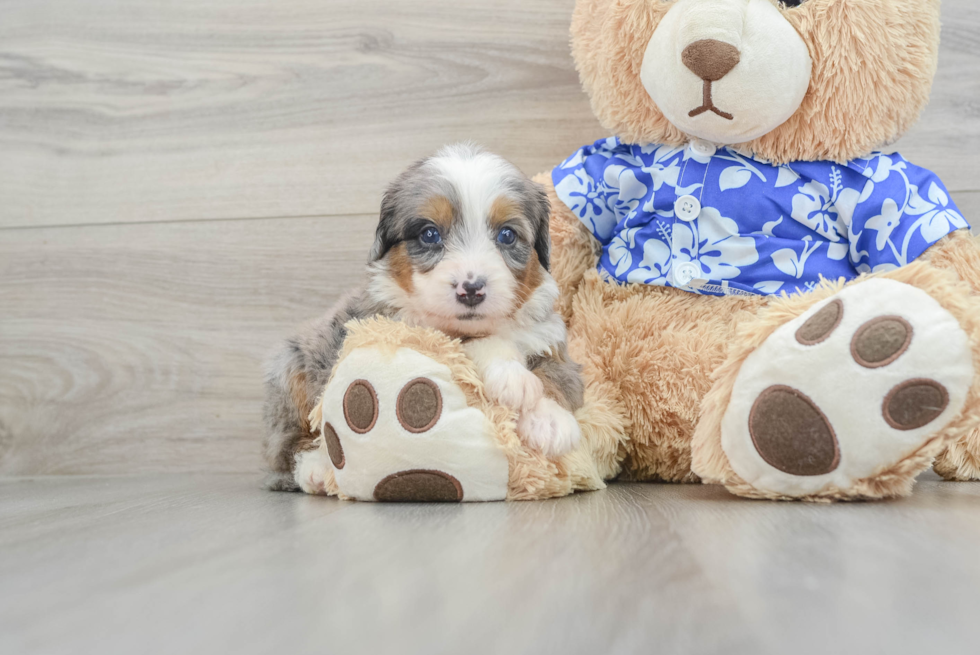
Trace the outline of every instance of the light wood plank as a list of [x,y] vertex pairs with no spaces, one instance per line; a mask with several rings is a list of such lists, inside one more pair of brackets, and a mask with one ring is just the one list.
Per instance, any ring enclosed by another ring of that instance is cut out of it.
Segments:
[[823,505],[754,502],[732,497],[716,486],[613,484],[609,489],[553,501],[459,505],[379,505],[259,491],[254,476],[172,476],[0,479],[0,651],[7,653],[172,653],[344,653],[685,653],[819,654],[845,652],[973,652],[980,572],[976,549],[980,534],[980,485],[923,480],[913,497],[891,503]]
[[[529,173],[550,168],[582,144],[604,135],[580,87],[566,43],[573,0],[486,0],[482,1],[292,0],[287,11],[277,0],[203,0],[195,2],[104,0],[7,0],[0,29],[0,226],[9,226],[366,213],[375,211],[384,184],[409,162],[452,140],[473,139],[508,157]],[[919,125],[897,145],[910,160],[937,171],[953,191],[980,190],[980,117],[974,109],[980,90],[980,8],[971,0],[944,0],[946,29],[932,103]]]
[[939,63],[930,102],[918,122],[907,135],[894,144],[893,148],[914,163],[937,172],[951,191],[980,191],[980,113],[976,110],[980,96],[980,4],[972,0],[942,0],[943,27]]
[[325,311],[344,292],[360,283],[376,220],[374,215],[324,218],[122,225],[4,231],[0,244],[0,462],[0,473],[86,473],[167,470],[257,470],[261,430],[261,360],[301,321]]
[[0,35],[0,225],[43,225],[157,220],[294,216],[375,212],[384,185],[412,161],[448,142],[471,139],[506,155],[530,173],[552,167],[581,144],[602,134],[581,91],[568,50],[568,30],[573,0],[493,0],[489,2],[360,0],[292,0],[287,8],[278,0],[205,0],[195,2],[104,0],[4,2]]

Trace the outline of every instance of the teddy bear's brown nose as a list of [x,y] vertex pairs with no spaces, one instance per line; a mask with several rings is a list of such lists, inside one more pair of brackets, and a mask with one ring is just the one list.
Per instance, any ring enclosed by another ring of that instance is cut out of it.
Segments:
[[733,45],[713,39],[704,39],[692,43],[683,49],[682,60],[685,66],[706,82],[713,82],[721,79],[731,71],[740,61],[739,50]]

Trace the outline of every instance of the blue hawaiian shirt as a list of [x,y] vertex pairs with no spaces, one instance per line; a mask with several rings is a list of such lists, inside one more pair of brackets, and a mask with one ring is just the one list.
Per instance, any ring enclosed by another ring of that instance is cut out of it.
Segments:
[[601,274],[612,281],[679,287],[692,292],[712,295],[793,293],[812,289],[822,279],[851,279],[864,272],[886,271],[908,264],[947,233],[969,227],[936,174],[913,165],[899,155],[878,153],[842,164],[827,161],[799,162],[778,166],[741,154],[737,150],[696,143],[680,148],[656,145],[631,145],[611,137],[582,148],[551,172],[557,195],[604,246],[598,267]]

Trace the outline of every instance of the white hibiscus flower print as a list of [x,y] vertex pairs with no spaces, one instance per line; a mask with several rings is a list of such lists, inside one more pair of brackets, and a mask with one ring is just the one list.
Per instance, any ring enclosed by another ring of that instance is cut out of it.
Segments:
[[610,165],[604,169],[603,178],[606,187],[612,192],[611,197],[615,208],[623,215],[629,214],[638,208],[642,199],[648,194],[648,188],[644,183],[637,179],[634,169],[619,165]]
[[[903,266],[908,263],[909,251],[913,236],[917,233],[930,245],[952,231],[968,227],[966,220],[956,211],[949,207],[949,197],[936,182],[931,182],[928,194],[929,200],[922,198],[916,185],[906,182],[907,201],[901,209],[895,200],[889,198],[884,201],[880,214],[869,219],[866,224],[867,228],[877,231],[875,245],[880,252],[887,246],[891,249],[898,265]],[[904,216],[918,216],[914,223],[906,230],[899,250],[892,238],[895,229],[900,227]]]
[[643,155],[653,154],[650,158],[643,158],[624,154],[619,157],[632,166],[638,168],[651,177],[653,192],[659,191],[665,184],[670,187],[676,187],[681,170],[678,155],[683,149],[664,146],[653,147],[645,146],[640,149]]
[[643,257],[637,268],[630,272],[627,278],[627,282],[657,285],[665,285],[670,271],[671,257],[670,247],[664,241],[654,238],[649,238],[643,244]]
[[635,235],[639,228],[631,228],[619,233],[613,238],[608,247],[607,251],[610,262],[616,267],[615,276],[620,277],[625,273],[630,270],[633,260],[632,250],[635,246]]
[[781,188],[793,184],[799,180],[800,176],[787,165],[783,165],[778,168],[777,180],[775,186],[777,188]]
[[891,158],[886,155],[879,155],[866,161],[869,162],[863,173],[865,177],[870,178],[872,182],[879,183],[886,181],[889,178],[893,168],[897,170],[904,168],[904,165],[900,163],[899,167],[893,167],[893,162]]
[[900,224],[902,215],[896,202],[892,199],[888,197],[883,203],[880,214],[869,219],[865,225],[866,229],[870,229],[876,231],[876,248],[880,251],[884,249],[888,243],[891,235],[895,228]]
[[793,219],[809,227],[822,236],[832,241],[837,241],[847,238],[849,225],[854,206],[863,194],[858,194],[853,190],[846,190],[843,205],[849,208],[844,213],[837,205],[844,190],[841,173],[836,167],[831,167],[831,188],[815,180],[811,180],[798,189],[799,193],[793,197],[791,215]]
[[738,226],[734,220],[723,216],[718,210],[712,207],[704,207],[697,221],[693,223],[675,223],[673,230],[674,256],[679,261],[690,261],[695,260],[700,264],[704,278],[712,280],[722,280],[736,278],[740,273],[742,267],[750,266],[759,260],[754,238],[739,235]]
[[778,250],[772,254],[772,260],[774,265],[784,274],[800,279],[803,277],[806,269],[806,264],[811,255],[816,252],[823,242],[818,241],[814,242],[810,235],[803,238],[803,246],[800,252],[790,248]]
[[883,263],[872,268],[869,264],[865,263],[857,266],[856,269],[859,273],[882,273],[896,270],[898,266],[891,263]]
[[966,220],[956,211],[948,207],[949,201],[948,195],[933,181],[929,189],[928,196],[933,205],[932,209],[922,216],[921,234],[927,242],[933,243],[952,231],[968,227]]
[[767,182],[764,174],[746,158],[741,156],[733,150],[726,148],[723,153],[716,156],[720,160],[736,161],[736,165],[725,168],[719,176],[719,187],[721,191],[741,188],[748,184],[754,175],[763,183]]
[[605,239],[609,238],[618,222],[618,218],[614,210],[607,206],[608,189],[596,184],[586,172],[584,168],[580,168],[562,179],[555,188],[557,195],[570,209],[576,216],[586,224],[597,237]]

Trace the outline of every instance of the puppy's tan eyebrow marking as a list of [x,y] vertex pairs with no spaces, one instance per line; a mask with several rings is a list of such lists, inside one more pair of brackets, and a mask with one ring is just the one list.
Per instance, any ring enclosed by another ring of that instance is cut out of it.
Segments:
[[421,216],[430,220],[437,225],[444,234],[447,233],[452,224],[455,212],[452,202],[446,197],[442,195],[436,195],[427,199],[422,205],[420,209]]
[[404,243],[398,243],[390,252],[388,256],[388,264],[390,276],[406,293],[411,294],[414,289],[413,275],[414,271]]
[[536,252],[532,250],[531,255],[524,269],[516,276],[518,281],[516,309],[518,309],[524,305],[543,281],[542,268]]
[[520,216],[520,212],[517,203],[505,196],[498,196],[494,201],[490,209],[488,219],[491,226],[496,229],[500,227],[509,220]]

